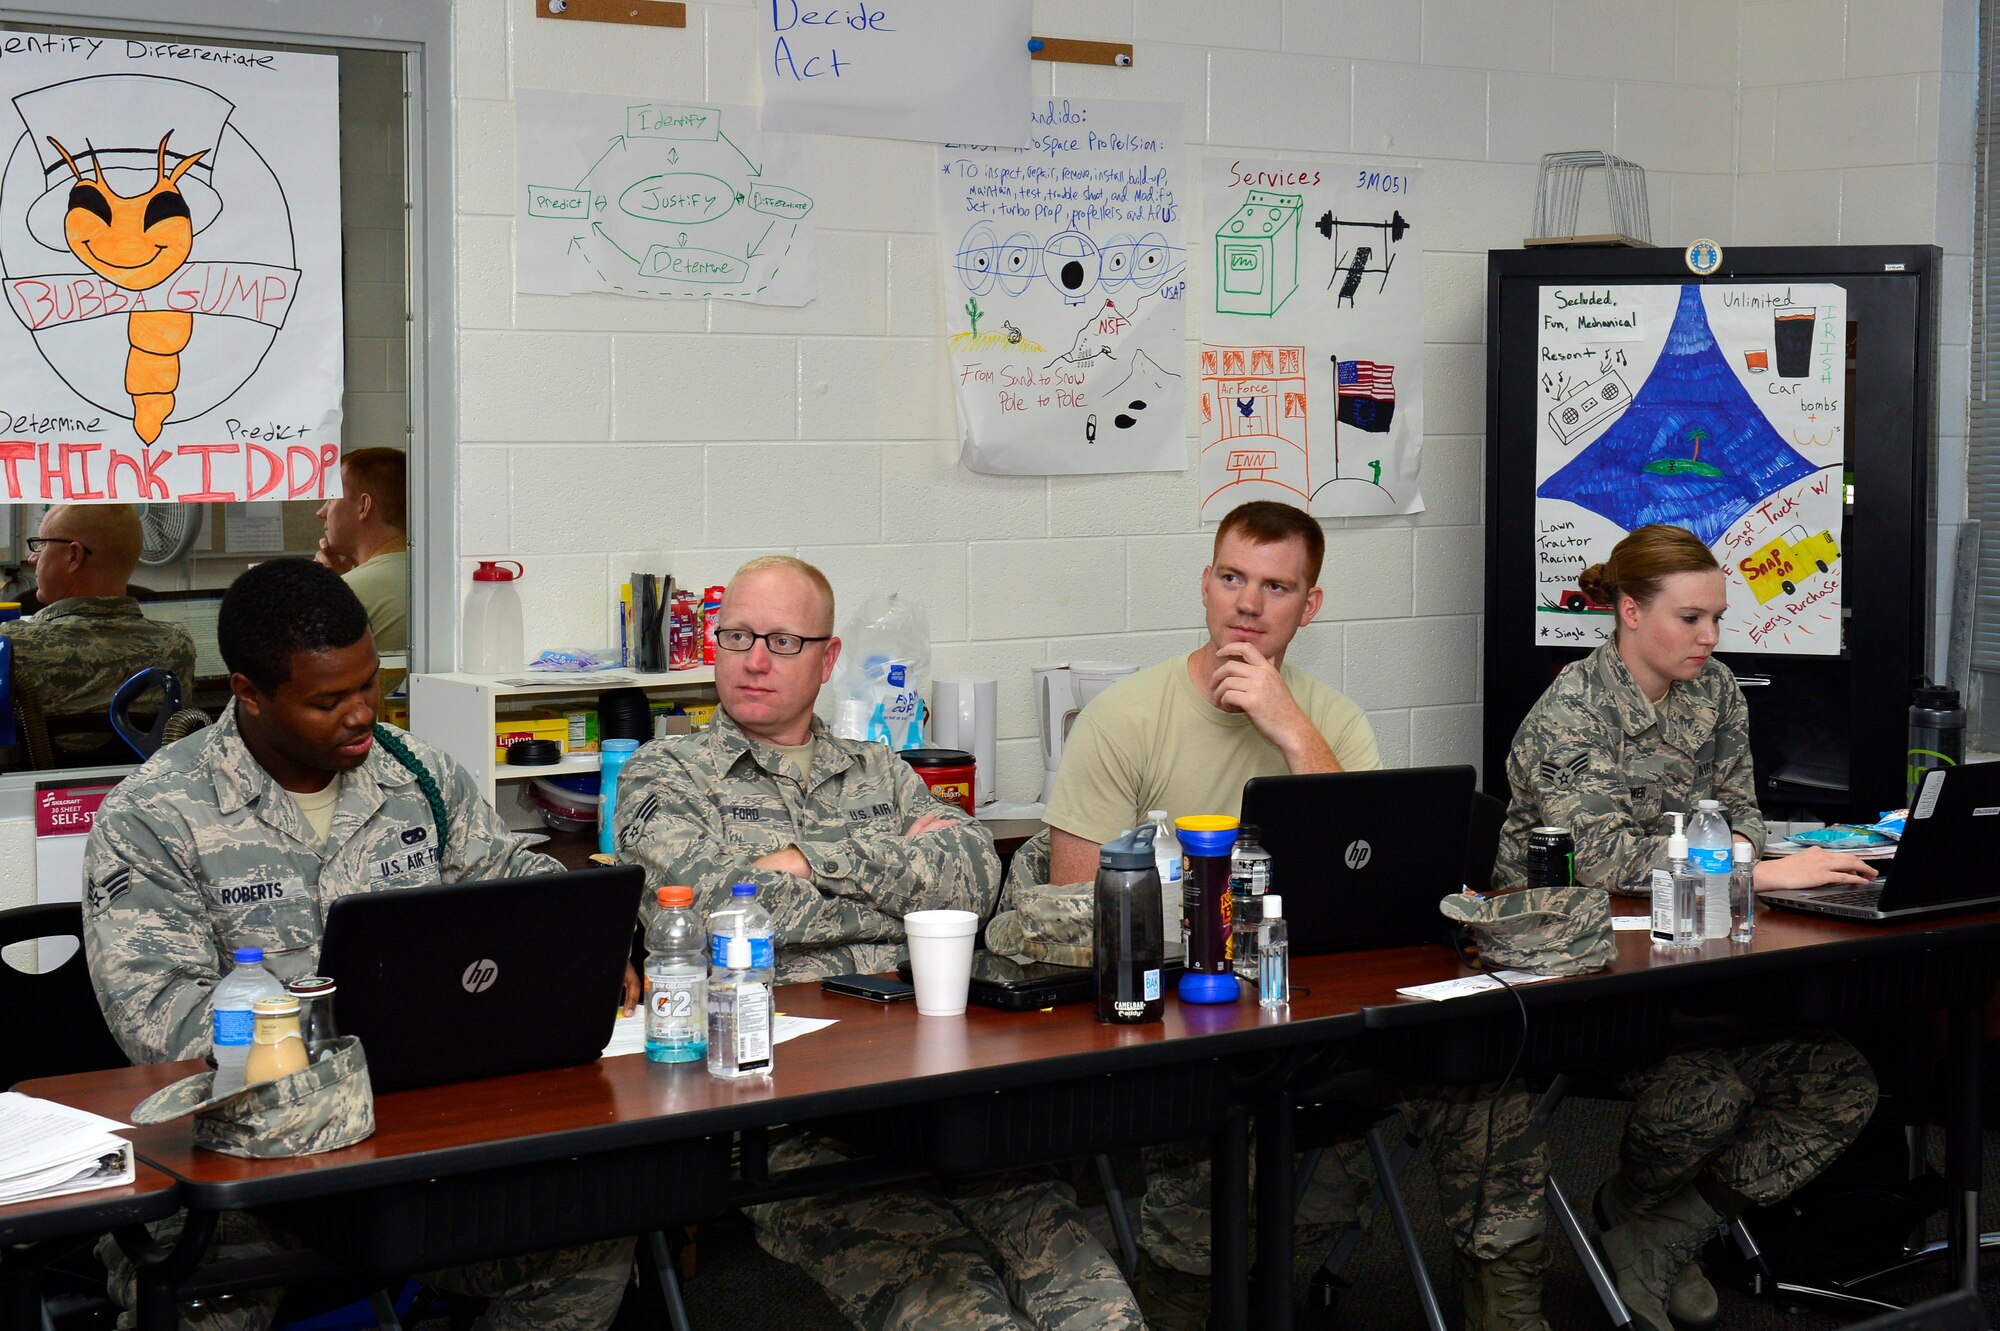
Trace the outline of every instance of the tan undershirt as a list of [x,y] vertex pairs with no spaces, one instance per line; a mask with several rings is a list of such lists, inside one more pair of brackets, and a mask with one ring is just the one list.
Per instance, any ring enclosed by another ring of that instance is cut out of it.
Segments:
[[331,822],[342,784],[342,775],[337,773],[321,791],[312,793],[288,792],[321,843],[329,839]]
[[808,779],[815,742],[810,736],[804,744],[793,746],[772,744],[771,746],[784,754],[792,766],[797,779],[803,783]]

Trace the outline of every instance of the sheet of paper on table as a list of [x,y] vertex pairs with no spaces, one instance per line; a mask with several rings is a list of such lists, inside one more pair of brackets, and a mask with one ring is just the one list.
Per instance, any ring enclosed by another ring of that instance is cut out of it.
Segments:
[[1438,1001],[1499,989],[1504,981],[1508,985],[1531,984],[1558,977],[1537,974],[1516,970],[1506,970],[1488,974],[1464,976],[1449,980],[1399,988],[1396,992],[1407,997]]
[[[603,1057],[643,1053],[645,1046],[644,1013],[640,1010],[627,1017],[621,1017],[616,1021],[610,1041],[603,1051]],[[773,1043],[778,1044],[835,1024],[836,1019],[811,1019],[779,1013],[774,1018]]]

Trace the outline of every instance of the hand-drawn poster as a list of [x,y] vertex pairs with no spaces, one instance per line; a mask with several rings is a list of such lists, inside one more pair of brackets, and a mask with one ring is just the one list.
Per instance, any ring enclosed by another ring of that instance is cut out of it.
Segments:
[[1241,503],[1259,498],[1287,502],[1324,517],[1414,513],[1424,508],[1418,482],[1422,438],[1423,286],[1421,171],[1412,167],[1356,166],[1213,158],[1206,162],[1200,262],[1213,268],[1212,309],[1204,305],[1198,438],[1203,520],[1217,520]]
[[1576,584],[1582,568],[1605,559],[1625,533],[1651,522],[1687,527],[1714,551],[1727,577],[1729,602],[1718,650],[1820,655],[1840,650],[1843,427],[1845,418],[1845,291],[1831,284],[1544,286],[1540,306],[1536,511],[1538,603],[1535,642],[1592,646],[1613,636],[1613,608],[1593,603]]
[[0,317],[0,501],[207,502],[319,498],[338,493],[343,368],[337,62],[330,56],[105,37],[11,34],[0,70],[0,140],[8,153],[0,182],[0,260],[11,318]]
[[814,296],[813,155],[804,137],[760,133],[750,109],[523,88],[516,92],[516,287],[526,294],[610,292],[636,297],[733,300],[763,304],[802,306]]
[[774,0],[756,6],[766,27],[760,38],[763,129],[1022,148],[1030,138],[1031,58],[1027,43],[1033,29],[1030,0],[874,0],[848,7],[806,8],[796,0]]
[[1021,150],[949,146],[940,151],[940,236],[944,246],[944,298],[950,369],[956,393],[964,465],[977,472],[1020,475],[1180,470],[1186,466],[1184,307],[1187,256],[1181,238],[1182,109],[1178,105],[1061,98],[1037,108],[1034,146]]

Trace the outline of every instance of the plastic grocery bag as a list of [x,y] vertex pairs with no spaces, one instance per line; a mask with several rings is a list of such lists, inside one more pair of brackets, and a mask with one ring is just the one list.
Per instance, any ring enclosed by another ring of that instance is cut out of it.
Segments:
[[921,605],[893,593],[866,601],[849,621],[843,637],[842,652],[830,683],[834,697],[833,730],[838,737],[879,742],[899,751],[925,747],[927,710],[924,700],[929,684],[929,634],[927,617]]

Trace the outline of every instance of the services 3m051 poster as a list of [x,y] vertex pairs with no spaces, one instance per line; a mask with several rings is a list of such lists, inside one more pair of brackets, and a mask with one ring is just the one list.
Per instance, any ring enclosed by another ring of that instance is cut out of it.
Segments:
[[1718,650],[1826,656],[1840,651],[1845,390],[1845,291],[1834,284],[1637,285],[1550,285],[1541,290],[1537,360],[1538,417],[1536,478],[1537,644],[1593,646],[1613,634],[1613,607],[1595,604],[1576,582],[1583,568],[1606,558],[1625,533],[1651,522],[1687,527],[1712,549],[1726,575],[1728,599]]
[[319,498],[337,492],[343,370],[337,61],[329,56],[134,39],[13,33],[0,35],[0,273],[9,314],[0,317],[0,501],[99,502],[202,502]]

